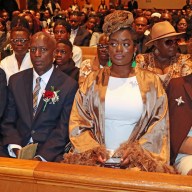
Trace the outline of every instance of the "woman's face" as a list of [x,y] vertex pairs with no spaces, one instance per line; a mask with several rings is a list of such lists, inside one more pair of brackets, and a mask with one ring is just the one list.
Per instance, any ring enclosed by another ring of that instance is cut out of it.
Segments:
[[156,48],[157,48],[159,52],[159,56],[161,56],[163,58],[169,58],[175,56],[177,52],[178,48],[178,40],[177,38],[179,37],[167,37],[169,38],[165,38],[157,40],[154,44]]
[[90,18],[87,23],[87,28],[92,30],[96,24],[96,19],[94,18]]
[[65,27],[62,25],[57,25],[54,30],[54,32],[53,30],[56,41],[58,41],[64,39],[69,39],[70,35],[67,31]]
[[30,29],[31,30],[33,30],[33,21],[32,17],[31,17],[28,15],[26,15],[25,18],[28,22]]
[[186,32],[187,27],[187,23],[185,19],[183,18],[178,22],[177,27],[177,31],[180,32]]
[[125,30],[120,30],[114,33],[110,36],[109,43],[109,55],[111,60],[113,64],[121,66],[126,65],[130,65],[132,61],[133,55],[136,50],[136,48],[134,45],[133,39],[131,34],[128,30],[124,29]]

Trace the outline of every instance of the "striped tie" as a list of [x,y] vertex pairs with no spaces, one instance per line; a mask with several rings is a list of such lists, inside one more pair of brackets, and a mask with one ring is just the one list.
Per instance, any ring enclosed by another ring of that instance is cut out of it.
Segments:
[[40,85],[41,77],[38,77],[36,80],[36,84],[34,89],[33,92],[33,117],[34,117],[37,110],[38,104],[37,100],[38,102],[38,97],[40,89]]

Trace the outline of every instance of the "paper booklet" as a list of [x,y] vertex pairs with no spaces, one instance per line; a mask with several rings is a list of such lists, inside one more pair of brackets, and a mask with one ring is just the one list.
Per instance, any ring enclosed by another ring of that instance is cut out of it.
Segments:
[[34,143],[27,145],[20,150],[19,152],[18,159],[33,159],[36,153],[36,151],[38,143],[32,144]]

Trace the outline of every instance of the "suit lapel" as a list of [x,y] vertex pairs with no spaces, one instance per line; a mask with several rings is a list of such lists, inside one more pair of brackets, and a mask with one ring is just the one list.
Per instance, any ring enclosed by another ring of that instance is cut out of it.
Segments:
[[32,92],[33,88],[33,71],[32,69],[28,72],[30,73],[25,73],[25,75],[23,79],[24,79],[23,83],[24,83],[25,90],[27,103],[29,111],[30,117],[31,122],[32,122],[33,116],[33,96]]
[[[58,79],[57,74],[57,70],[55,67],[48,82],[46,86],[45,90],[51,90],[51,86],[56,87],[57,87],[57,82],[56,80]],[[44,108],[45,102],[43,100],[43,96],[42,96],[39,103],[34,119],[36,119],[38,117],[39,113],[43,111],[43,106]],[[48,103],[47,105],[49,105]]]
[[192,100],[192,75],[188,75],[188,76],[183,77],[185,82],[184,81],[184,85],[183,85],[185,89],[191,100]]

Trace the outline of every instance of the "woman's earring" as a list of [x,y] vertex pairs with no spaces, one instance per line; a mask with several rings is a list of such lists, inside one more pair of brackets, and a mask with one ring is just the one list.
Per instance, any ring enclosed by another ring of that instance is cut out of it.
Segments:
[[135,66],[136,68],[136,63],[135,59],[136,55],[136,52],[134,52],[132,60],[132,65],[130,66],[134,68]]
[[111,67],[112,65],[112,63],[109,57],[109,61],[107,63],[108,67]]

